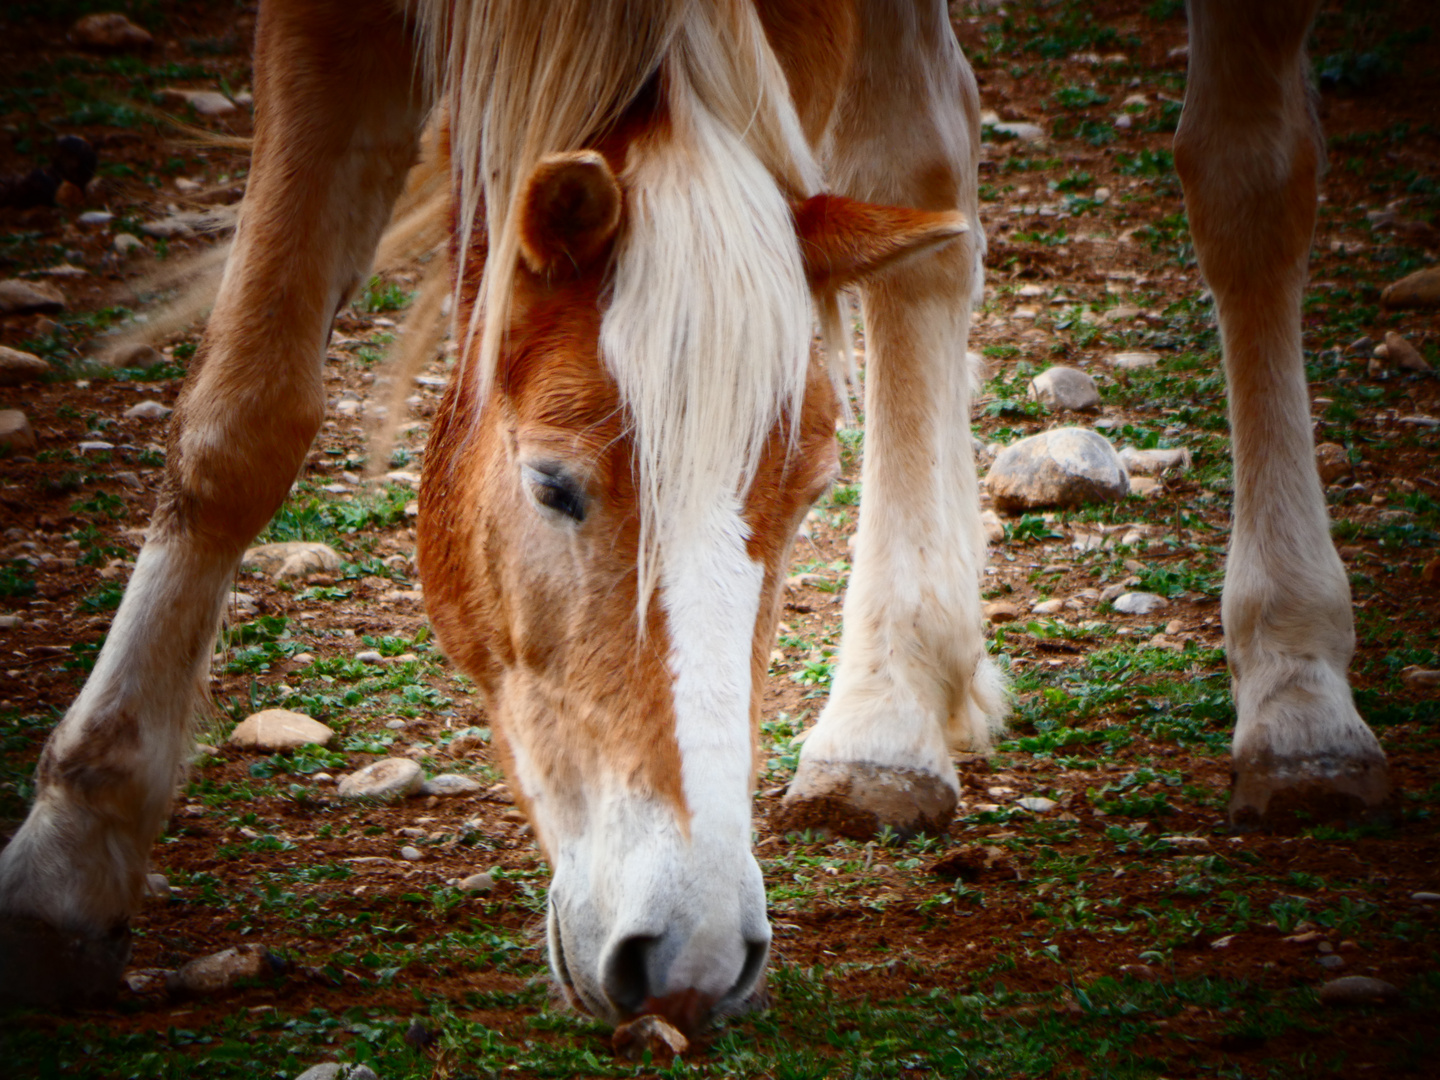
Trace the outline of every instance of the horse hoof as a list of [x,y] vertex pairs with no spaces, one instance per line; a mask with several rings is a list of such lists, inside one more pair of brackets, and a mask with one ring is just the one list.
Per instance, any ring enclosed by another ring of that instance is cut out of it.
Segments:
[[131,935],[127,922],[98,938],[59,930],[33,917],[0,915],[0,1006],[45,1008],[49,1009],[102,1006],[112,1003],[117,997],[124,968],[131,951]]
[[777,825],[784,832],[808,830],[863,840],[872,838],[887,826],[902,838],[921,833],[936,835],[946,831],[956,809],[957,795],[953,785],[931,773],[910,769],[854,762],[802,761],[778,812]]
[[1383,758],[1358,760],[1324,756],[1298,759],[1280,759],[1269,755],[1235,763],[1232,773],[1230,821],[1233,830],[1291,833],[1316,825],[1336,825],[1347,828],[1365,824],[1388,824],[1393,817],[1394,803],[1386,764]]

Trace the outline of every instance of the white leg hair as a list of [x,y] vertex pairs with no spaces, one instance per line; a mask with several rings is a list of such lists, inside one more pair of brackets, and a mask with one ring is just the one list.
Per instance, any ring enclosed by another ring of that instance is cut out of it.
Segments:
[[[978,92],[939,3],[930,11],[897,13],[862,3],[861,58],[828,146],[837,190],[858,198],[927,209],[956,208],[967,214],[973,230],[943,250],[894,268],[862,290],[867,342],[863,491],[853,570],[844,608],[844,636],[831,699],[803,746],[799,771],[787,797],[787,824],[864,834],[886,825],[900,831],[939,831],[947,825],[960,789],[949,755],[951,748],[985,749],[1004,712],[1003,682],[986,655],[978,586],[985,551],[970,430],[971,373],[965,360],[971,300],[980,290],[984,245],[977,214]],[[914,162],[914,172],[895,168],[897,162]]]
[[138,906],[150,844],[162,827],[191,744],[191,719],[198,702],[196,690],[205,676],[225,591],[234,573],[233,559],[206,557],[179,543],[150,543],[142,550],[104,649],[86,685],[45,748],[37,771],[38,795],[28,818],[0,856],[0,912],[41,918],[63,931],[108,930]]
[[346,295],[362,278],[411,160],[423,116],[402,19],[385,0],[373,4],[278,1],[263,9],[257,37],[257,135],[247,197],[204,344],[194,363],[172,423],[164,489],[144,548],[91,678],[42,751],[32,812],[0,857],[0,997],[56,1004],[113,996],[125,954],[115,941],[138,903],[149,850],[168,816],[224,597],[244,548],[283,501],[324,414],[322,367],[330,321]]
[[1323,492],[1316,471],[1301,339],[1300,311],[1314,220],[1323,141],[1311,108],[1302,46],[1316,0],[1293,0],[1258,6],[1225,0],[1192,0],[1189,85],[1175,150],[1200,266],[1216,297],[1229,390],[1235,481],[1234,519],[1222,608],[1238,718],[1233,745],[1232,821],[1240,827],[1279,826],[1334,816],[1361,817],[1386,811],[1389,790],[1383,751],[1354,708],[1346,673],[1355,640],[1346,572],[1332,544]]

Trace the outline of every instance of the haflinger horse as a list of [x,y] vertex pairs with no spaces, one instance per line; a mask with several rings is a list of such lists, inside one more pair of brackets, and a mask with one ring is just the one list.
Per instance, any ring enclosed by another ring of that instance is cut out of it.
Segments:
[[[554,977],[578,1006],[613,1023],[654,1012],[691,1032],[749,997],[761,979],[771,938],[750,827],[759,704],[787,554],[805,509],[836,475],[838,288],[859,284],[866,330],[864,490],[838,675],[785,798],[786,821],[845,833],[943,831],[958,799],[952,747],[986,748],[1004,713],[1004,686],[987,659],[977,583],[984,552],[969,428],[968,320],[986,249],[977,213],[978,91],[939,0],[266,0],[256,32],[254,158],[233,252],[170,431],[164,490],[124,599],[90,679],[42,751],[32,811],[0,857],[0,989],[50,1005],[113,995],[151,846],[164,825],[191,743],[197,693],[238,558],[288,493],[323,417],[322,365],[332,318],[363,279],[430,112],[446,110],[454,178],[455,333],[463,348],[425,455],[418,556],[429,612],[446,651],[483,689],[508,778],[553,868],[547,935]],[[1190,82],[1175,149],[1198,257],[1218,307],[1231,400],[1236,498],[1223,613],[1238,712],[1231,817],[1238,827],[1270,826],[1298,814],[1384,814],[1390,800],[1384,753],[1354,709],[1345,674],[1354,644],[1349,597],[1313,464],[1299,312],[1322,152],[1301,49],[1317,0],[1191,0]]]

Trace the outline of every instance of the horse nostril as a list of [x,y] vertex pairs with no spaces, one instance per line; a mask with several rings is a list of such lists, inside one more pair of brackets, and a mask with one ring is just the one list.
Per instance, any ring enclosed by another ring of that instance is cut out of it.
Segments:
[[759,980],[768,958],[769,940],[761,941],[748,941],[746,947],[746,957],[739,977],[734,986],[724,999],[726,1003],[736,1003],[750,993]]
[[611,1002],[625,1015],[633,1016],[640,1011],[650,994],[647,964],[650,951],[659,938],[654,936],[636,935],[625,939],[614,949],[603,967],[602,989]]

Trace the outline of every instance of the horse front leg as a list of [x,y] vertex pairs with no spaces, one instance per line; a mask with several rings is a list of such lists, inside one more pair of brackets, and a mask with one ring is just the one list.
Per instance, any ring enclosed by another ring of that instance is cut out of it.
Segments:
[[423,110],[411,64],[412,46],[402,20],[388,2],[287,2],[264,5],[257,32],[255,79],[257,123],[249,186],[231,255],[206,335],[172,419],[163,491],[130,582],[90,679],[41,752],[31,813],[0,856],[0,997],[49,1005],[101,1000],[114,994],[128,951],[128,920],[139,904],[149,850],[164,825],[191,746],[191,730],[226,592],[245,548],[285,498],[324,415],[323,362],[331,320],[365,271],[413,155]]
[[979,586],[985,550],[970,428],[971,373],[966,359],[970,306],[980,286],[983,242],[977,215],[978,91],[953,36],[943,4],[910,7],[862,3],[861,54],[830,145],[837,190],[863,200],[966,213],[972,230],[946,247],[899,265],[869,283],[862,292],[866,334],[865,419],[862,496],[839,660],[830,700],[807,738],[781,815],[786,828],[818,827],[862,838],[887,826],[902,834],[945,830],[960,794],[951,749],[985,749],[1004,711],[1003,684],[985,652]]
[[1236,828],[1284,827],[1339,818],[1353,821],[1387,814],[1391,801],[1386,761],[1378,741],[1355,710],[1346,674],[1355,641],[1347,575],[1330,539],[1328,516],[1316,465],[1301,341],[1301,303],[1315,218],[1323,139],[1311,107],[1302,45],[1316,6],[1315,0],[1255,4],[1224,0],[1192,0],[1189,86],[1174,149],[1198,259],[1217,306],[1229,392],[1235,500],[1222,612],[1238,720],[1232,746],[1233,778],[1230,817]]

